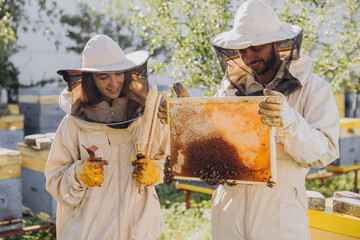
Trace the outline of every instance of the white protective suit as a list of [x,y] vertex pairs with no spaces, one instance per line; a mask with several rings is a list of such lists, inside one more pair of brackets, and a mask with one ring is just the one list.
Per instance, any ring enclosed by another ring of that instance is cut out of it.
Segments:
[[[290,73],[301,82],[302,87],[287,97],[288,104],[296,111],[296,120],[286,128],[277,129],[276,159],[278,180],[276,186],[272,187],[254,185],[220,186],[213,195],[212,228],[213,240],[264,240],[305,240],[310,239],[308,220],[308,200],[305,187],[305,177],[309,170],[309,167],[320,168],[330,163],[339,157],[338,141],[339,135],[339,113],[332,92],[328,83],[317,75],[313,74],[313,62],[310,56],[302,56],[297,60],[292,62],[290,66]],[[224,87],[215,96],[226,96]],[[224,86],[229,84],[221,84]]]
[[[60,98],[60,104],[67,114],[59,126],[51,148],[45,171],[46,179],[46,188],[58,202],[56,223],[57,227],[57,239],[69,240],[153,240],[160,236],[164,224],[158,199],[154,186],[147,186],[140,195],[138,189],[139,183],[132,177],[133,167],[131,162],[136,159],[136,145],[139,139],[139,126],[142,120],[143,116],[132,122],[127,129],[116,129],[103,125],[82,121],[70,115],[71,105],[71,94],[65,89]],[[88,187],[79,180],[78,172],[88,154],[80,145],[88,147],[95,144],[99,149],[95,152],[96,156],[108,161],[108,165],[104,166],[104,181],[100,187]],[[153,143],[151,156],[156,159],[156,163],[161,173],[160,179],[164,179],[162,175],[168,136],[166,126],[157,121]]]

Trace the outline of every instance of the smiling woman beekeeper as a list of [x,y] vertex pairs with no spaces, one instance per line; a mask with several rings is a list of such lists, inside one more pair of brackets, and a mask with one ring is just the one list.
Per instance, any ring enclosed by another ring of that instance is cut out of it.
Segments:
[[212,240],[242,240],[249,239],[256,240],[260,239],[273,240],[310,240],[308,218],[308,201],[305,186],[305,177],[310,167],[321,168],[338,158],[339,116],[336,104],[332,92],[328,83],[313,73],[314,64],[311,57],[300,54],[300,49],[302,37],[302,27],[280,22],[274,11],[261,0],[249,0],[239,7],[234,21],[233,30],[219,34],[212,39],[212,43],[218,55],[225,74],[221,87],[216,96],[250,96],[263,95],[267,96],[265,100],[259,103],[259,112],[263,123],[276,128],[276,147],[277,183],[274,187],[252,185],[220,186],[213,196],[212,229]]
[[[136,51],[126,55],[117,43],[105,35],[97,35],[88,41],[83,51],[82,69],[67,69],[58,71],[69,85],[62,93],[59,100],[60,105],[67,114],[59,126],[51,148],[45,171],[47,189],[58,202],[56,223],[57,227],[57,238],[67,240],[131,239],[142,240],[146,239],[153,240],[160,236],[163,225],[163,221],[159,203],[154,186],[162,176],[165,153],[167,146],[167,128],[158,121],[152,122],[153,111],[158,110],[153,100],[158,95],[155,89],[148,91],[147,69],[148,51]],[[155,123],[150,155],[147,159],[142,157],[146,143],[143,129]],[[139,184],[148,185],[143,192],[139,191]]]

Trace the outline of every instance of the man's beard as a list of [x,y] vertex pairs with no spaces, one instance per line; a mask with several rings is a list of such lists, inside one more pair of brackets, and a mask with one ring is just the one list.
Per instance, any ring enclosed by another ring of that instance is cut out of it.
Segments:
[[267,61],[262,60],[264,64],[264,66],[265,66],[263,70],[259,72],[255,72],[258,74],[256,75],[261,75],[265,73],[271,69],[274,65],[276,62],[276,56],[274,44],[272,44],[271,54],[270,55],[270,59],[265,60]]

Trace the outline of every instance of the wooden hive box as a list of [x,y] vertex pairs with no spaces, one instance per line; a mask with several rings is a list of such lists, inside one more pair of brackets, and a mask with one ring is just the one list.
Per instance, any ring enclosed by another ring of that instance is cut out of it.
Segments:
[[[34,142],[28,145],[23,142],[18,144],[18,148],[22,161],[22,184],[23,188],[22,191],[24,212],[49,221],[55,221],[56,217],[56,209],[57,203],[55,199],[47,192],[45,184],[46,184],[46,180],[44,172],[50,149],[51,143],[44,145],[35,146],[35,140],[39,140],[46,139],[47,135],[43,134],[38,134],[34,135],[25,136],[25,143],[28,138],[34,136]],[[37,141],[42,144],[42,141]]]
[[22,219],[22,205],[21,182],[21,160],[18,151],[13,150],[4,148],[0,148],[0,222],[5,222],[11,219]]
[[19,88],[19,109],[20,113],[24,115],[25,119],[24,124],[25,135],[35,134],[40,133],[55,132],[58,126],[66,114],[60,107],[58,102],[59,96],[63,90],[62,88]]
[[22,140],[24,136],[24,117],[23,115],[15,114],[10,114],[8,115],[0,116],[0,146],[4,148],[15,150],[17,150],[17,143],[22,141]]
[[331,165],[340,166],[349,166],[357,164],[360,164],[360,119],[354,118],[340,118],[340,133],[339,138],[340,158],[334,161]]
[[225,98],[167,98],[167,103],[170,132],[170,171],[175,179],[190,180],[201,180],[210,185],[247,183],[245,184],[264,184],[272,186],[276,181],[276,161],[274,129],[262,123],[257,112],[258,104],[265,97],[229,97]]
[[322,239],[331,240],[351,240],[360,239],[360,218],[340,213],[334,211],[333,206],[333,198],[325,198],[325,211],[319,211],[311,209],[308,210],[309,220],[310,234],[312,240],[324,240]]

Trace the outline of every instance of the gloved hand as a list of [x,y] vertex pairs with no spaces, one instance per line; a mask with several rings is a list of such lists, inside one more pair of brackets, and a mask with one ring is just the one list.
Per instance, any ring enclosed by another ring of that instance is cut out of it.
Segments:
[[264,95],[267,96],[264,100],[259,103],[259,107],[258,112],[261,116],[261,121],[265,124],[272,127],[285,127],[294,121],[296,117],[293,109],[289,106],[285,96],[279,92],[267,89],[264,89]]
[[104,169],[103,166],[108,164],[109,163],[105,160],[101,160],[91,161],[89,156],[89,158],[87,158],[82,166],[78,172],[80,180],[88,187],[99,186],[103,183],[104,179],[104,175],[103,173]]
[[[160,105],[158,111],[158,117],[160,121],[162,124],[166,124],[168,123],[167,118],[166,99],[161,99]],[[190,96],[186,90],[182,85],[182,84],[177,82],[177,83],[174,84],[173,88],[178,97],[190,97]]]
[[153,185],[159,180],[160,176],[160,172],[156,165],[155,160],[147,158],[143,158],[132,162],[132,165],[136,167],[135,168],[132,174],[134,178],[143,183],[146,185]]
[[104,169],[103,166],[108,164],[107,160],[102,160],[100,157],[96,158],[94,153],[97,149],[97,147],[93,146],[87,148],[83,146],[88,152],[89,156],[81,167],[78,173],[80,179],[87,187],[99,186],[103,183],[104,179],[104,175],[103,173]]

